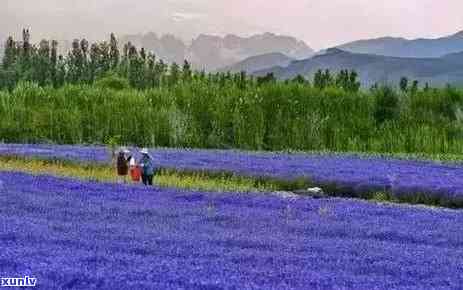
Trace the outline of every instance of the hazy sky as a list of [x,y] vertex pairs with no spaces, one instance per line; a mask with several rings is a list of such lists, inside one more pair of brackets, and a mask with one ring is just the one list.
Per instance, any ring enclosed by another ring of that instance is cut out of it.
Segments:
[[122,34],[153,31],[159,33],[173,33],[185,39],[190,39],[200,33],[209,33],[220,34],[233,33],[244,35],[266,31],[294,36],[304,40],[316,50],[359,39],[386,36],[400,36],[408,38],[432,38],[455,33],[463,29],[463,0],[285,0],[96,0],[0,0],[0,34],[17,33],[24,26],[30,26],[35,37],[52,37],[69,38],[86,36],[92,39],[100,38],[112,31]]

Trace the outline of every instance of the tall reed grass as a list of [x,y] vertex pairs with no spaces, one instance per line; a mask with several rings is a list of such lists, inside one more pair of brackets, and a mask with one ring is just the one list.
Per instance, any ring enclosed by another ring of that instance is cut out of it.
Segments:
[[[294,83],[275,83],[249,87],[244,90],[232,84],[220,85],[199,80],[171,87],[141,91],[133,89],[112,90],[101,86],[67,85],[61,88],[41,87],[32,83],[20,83],[12,92],[0,91],[0,141],[25,143],[50,142],[63,144],[104,143],[109,137],[120,136],[122,142],[129,145],[210,148],[234,148],[258,150],[316,150],[438,154],[447,153],[458,154],[462,152],[463,129],[461,108],[463,101],[463,92],[452,89],[433,89],[410,94],[382,90],[366,91],[356,93],[334,88],[322,90]],[[393,102],[387,101],[390,96],[398,100]]]

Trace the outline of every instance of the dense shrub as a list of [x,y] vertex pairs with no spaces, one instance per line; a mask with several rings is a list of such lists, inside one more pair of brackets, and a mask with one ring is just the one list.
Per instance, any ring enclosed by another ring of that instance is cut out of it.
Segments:
[[127,89],[131,86],[130,85],[128,80],[119,76],[115,74],[109,74],[99,79],[95,82],[96,87],[111,89],[116,90],[120,90]]
[[454,89],[436,89],[421,91],[413,95],[401,94],[387,87],[370,92],[350,92],[337,88],[327,88],[322,90],[298,83],[265,83],[258,86],[249,86],[244,90],[231,83],[211,83],[206,80],[194,80],[188,83],[142,91],[126,88],[126,84],[113,77],[101,79],[100,85],[66,85],[60,88],[42,87],[32,83],[21,83],[13,90],[0,92],[0,140],[12,142],[103,143],[111,136],[120,136],[120,141],[127,144],[157,146],[210,148],[235,148],[277,150],[318,150],[396,152],[461,153],[463,133],[461,108],[462,92]]
[[399,113],[399,99],[397,94],[392,88],[388,87],[382,87],[374,91],[375,102],[375,106],[374,117],[377,123],[377,124],[381,124],[389,120],[393,120],[397,118]]

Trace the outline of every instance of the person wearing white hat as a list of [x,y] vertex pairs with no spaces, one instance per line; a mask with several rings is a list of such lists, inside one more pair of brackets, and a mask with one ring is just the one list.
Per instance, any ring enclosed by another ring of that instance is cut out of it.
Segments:
[[153,159],[149,152],[147,148],[143,148],[140,152],[142,155],[140,162],[141,171],[142,175],[142,181],[144,185],[153,185],[153,181],[154,173],[155,169]]

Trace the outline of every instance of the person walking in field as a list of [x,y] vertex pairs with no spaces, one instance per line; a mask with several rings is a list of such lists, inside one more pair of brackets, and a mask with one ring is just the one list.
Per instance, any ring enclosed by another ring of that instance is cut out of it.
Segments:
[[142,155],[141,159],[139,163],[141,170],[142,177],[142,181],[144,185],[153,185],[153,180],[155,168],[153,159],[149,153],[147,148],[143,148],[140,152]]
[[128,160],[128,159],[132,158],[131,156],[127,158],[125,154],[130,154],[130,151],[125,148],[121,148],[119,151],[116,162],[118,181],[120,183],[126,183],[127,181],[127,177],[129,169]]

